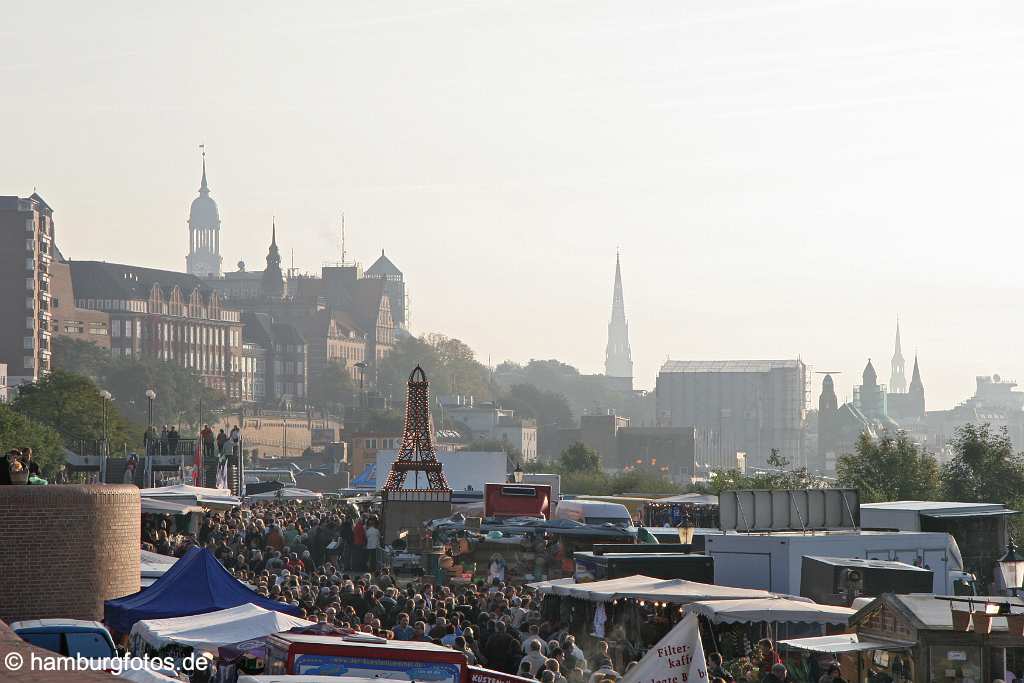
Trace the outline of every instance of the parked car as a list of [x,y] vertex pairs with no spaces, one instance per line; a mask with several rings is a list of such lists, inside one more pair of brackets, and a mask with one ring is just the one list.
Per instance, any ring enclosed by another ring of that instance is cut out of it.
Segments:
[[20,638],[33,645],[66,656],[73,657],[80,656],[91,659],[112,658],[117,656],[117,650],[109,632],[101,622],[70,619],[42,619],[14,622],[9,626]]

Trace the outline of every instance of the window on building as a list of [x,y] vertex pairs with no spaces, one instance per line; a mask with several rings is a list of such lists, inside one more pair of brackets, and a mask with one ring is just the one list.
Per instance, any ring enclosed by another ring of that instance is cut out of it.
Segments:
[[60,306],[58,297],[51,297],[51,301],[52,307],[56,308]]

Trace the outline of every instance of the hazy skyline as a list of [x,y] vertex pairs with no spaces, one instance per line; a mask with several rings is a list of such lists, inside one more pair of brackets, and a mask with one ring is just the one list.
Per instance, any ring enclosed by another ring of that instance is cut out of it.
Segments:
[[[475,349],[481,362],[555,357],[588,372],[602,372],[616,248],[620,249],[637,388],[650,388],[664,359],[802,358],[816,370],[836,370],[839,399],[848,398],[869,356],[886,383],[898,314],[908,375],[918,350],[929,409],[947,407],[973,394],[975,374],[1024,379],[1019,262],[1024,245],[1022,97],[1024,6],[1009,2],[862,2],[777,0],[621,3],[565,2],[437,2],[431,3],[182,3],[150,7],[127,2],[18,4],[5,9],[1,123],[6,131],[0,193],[26,195],[35,188],[54,207],[59,246],[69,259],[102,259],[183,271],[188,242],[185,218],[200,181],[199,144],[206,143],[210,189],[220,208],[223,267],[262,269],[274,215],[285,263],[308,273],[340,257],[340,214],[346,213],[348,254],[368,266],[384,248],[410,283],[412,330],[457,336]],[[814,376],[811,405],[816,405],[821,377]]]

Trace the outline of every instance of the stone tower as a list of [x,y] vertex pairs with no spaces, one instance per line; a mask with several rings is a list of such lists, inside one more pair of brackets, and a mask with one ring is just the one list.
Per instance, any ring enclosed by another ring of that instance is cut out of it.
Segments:
[[272,239],[266,259],[266,266],[261,279],[261,292],[264,298],[273,299],[283,299],[286,292],[286,280],[281,267],[281,258],[278,246],[276,242],[276,220],[272,225]]
[[915,416],[924,418],[926,410],[924,389],[920,374],[918,363],[918,359],[915,353],[914,365],[908,393],[910,396],[910,407]]
[[895,349],[891,364],[891,374],[888,389],[891,393],[901,394],[906,393],[907,389],[905,374],[905,361],[902,355],[901,348],[900,327],[897,319],[896,337],[895,340]]
[[628,336],[628,324],[625,317],[623,292],[619,254],[617,252],[611,319],[608,326],[608,337],[606,349],[605,374],[609,379],[613,381],[623,389],[628,391],[632,391],[633,366]]
[[199,277],[217,276],[221,274],[222,259],[219,248],[220,219],[217,204],[210,196],[205,165],[205,149],[203,155],[201,184],[198,195],[191,204],[188,222],[190,247],[186,260],[186,272]]
[[838,402],[834,387],[834,382],[831,374],[825,374],[822,383],[822,390],[819,398],[818,419],[818,451],[820,462],[824,465],[826,454],[834,449],[836,438],[836,421],[838,410]]

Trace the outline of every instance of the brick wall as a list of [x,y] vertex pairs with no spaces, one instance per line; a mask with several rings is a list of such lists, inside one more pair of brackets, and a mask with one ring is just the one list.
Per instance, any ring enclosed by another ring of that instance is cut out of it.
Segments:
[[8,622],[32,618],[69,618],[102,620],[104,600],[124,596],[138,591],[140,586],[140,537],[141,515],[139,490],[132,486],[114,485],[62,486],[16,486],[0,486],[0,620]]

